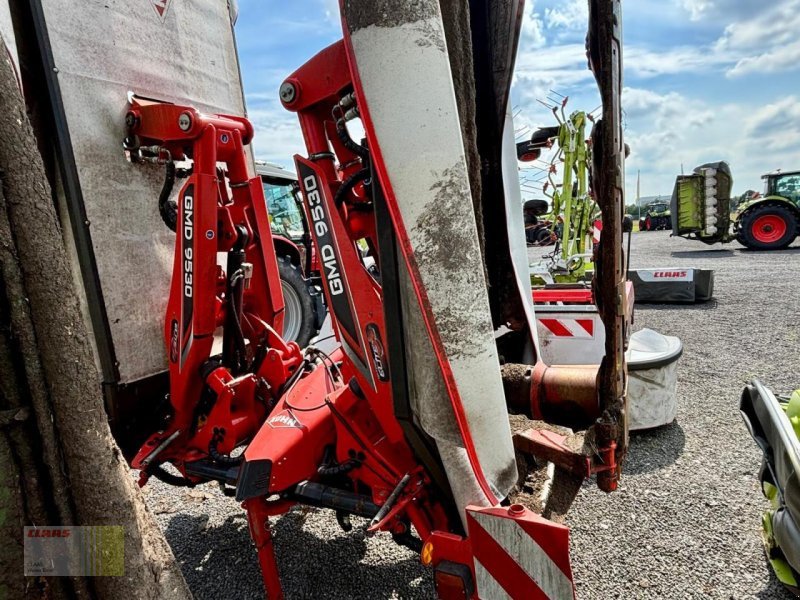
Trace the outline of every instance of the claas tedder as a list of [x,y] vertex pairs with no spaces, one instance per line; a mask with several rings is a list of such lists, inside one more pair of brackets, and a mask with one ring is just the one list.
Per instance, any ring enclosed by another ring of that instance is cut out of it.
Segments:
[[[283,302],[263,190],[247,156],[254,129],[244,117],[204,114],[190,106],[131,96],[127,112],[125,146],[132,162],[164,164],[170,176],[185,179],[175,201],[166,186],[159,205],[164,221],[175,224],[174,268],[163,332],[169,367],[169,403],[158,424],[131,462],[144,484],[152,475],[180,487],[215,481],[245,507],[269,598],[282,597],[269,520],[300,504],[332,509],[344,531],[352,528],[351,516],[366,517],[368,534],[383,532],[420,554],[420,560],[434,569],[437,594],[442,598],[573,598],[567,528],[515,500],[529,464],[552,462],[570,483],[593,475],[606,492],[616,489],[627,444],[624,347],[627,336],[622,234],[623,144],[620,101],[622,69],[620,1],[591,0],[587,52],[603,98],[603,114],[593,130],[592,192],[602,210],[603,234],[595,259],[594,293],[606,332],[606,354],[600,367],[544,365],[539,354],[527,269],[515,146],[508,99],[523,8],[522,2],[417,2],[345,2],[342,6],[343,37],[288,76],[279,90],[283,106],[297,115],[307,151],[294,160],[337,343],[331,352],[281,339]],[[509,413],[521,415],[525,427],[510,428]],[[572,428],[536,427],[541,422]],[[350,133],[363,128],[363,140]]]

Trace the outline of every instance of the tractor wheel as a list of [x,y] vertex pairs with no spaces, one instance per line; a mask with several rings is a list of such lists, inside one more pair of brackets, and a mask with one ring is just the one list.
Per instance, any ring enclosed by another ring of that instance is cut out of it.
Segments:
[[652,218],[648,215],[645,219],[645,230],[648,231],[652,231],[654,227],[653,226],[653,222]]
[[795,215],[786,207],[775,204],[764,204],[753,207],[742,216],[737,239],[748,248],[754,250],[779,250],[788,247],[797,235],[797,221]]
[[552,235],[550,229],[545,227],[536,232],[536,244],[540,246],[548,246],[552,244]]
[[278,258],[278,265],[285,308],[284,317],[283,338],[287,341],[296,341],[302,349],[316,333],[314,307],[310,287],[310,282],[303,277],[298,267],[291,263],[288,258]]

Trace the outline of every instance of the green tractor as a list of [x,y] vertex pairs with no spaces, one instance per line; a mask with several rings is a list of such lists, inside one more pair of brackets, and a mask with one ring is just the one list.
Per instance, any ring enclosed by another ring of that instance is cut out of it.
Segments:
[[723,162],[705,164],[695,169],[691,175],[681,175],[677,179],[671,202],[674,235],[698,240],[708,244],[723,243],[735,240],[751,250],[779,250],[788,247],[800,232],[800,171],[768,173],[762,177],[766,183],[764,195],[751,195],[738,206],[738,213],[731,233],[731,198],[732,178],[729,166]]
[[799,233],[800,215],[800,171],[782,172],[778,171],[762,176],[766,183],[764,196],[748,200],[739,207],[739,215],[732,230],[736,238],[742,245],[755,250],[767,250],[784,249],[792,243]]
[[644,214],[640,216],[639,225],[640,231],[668,230],[672,229],[671,211],[668,202],[656,201],[646,205]]

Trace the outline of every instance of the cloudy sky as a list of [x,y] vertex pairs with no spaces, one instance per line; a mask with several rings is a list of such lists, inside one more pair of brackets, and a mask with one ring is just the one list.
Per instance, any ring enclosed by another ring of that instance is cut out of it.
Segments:
[[[641,170],[641,195],[669,194],[682,163],[687,171],[706,161],[727,160],[734,171],[734,193],[761,188],[760,174],[774,169],[800,169],[800,0],[629,0],[624,2],[625,104],[626,140],[633,151],[627,163],[628,203],[635,197],[636,173]],[[294,152],[304,152],[297,118],[283,110],[276,96],[281,80],[312,55],[341,36],[336,0],[304,0],[266,3],[262,0],[240,0],[239,20],[236,28],[249,114],[257,127],[256,148],[258,157],[289,166]],[[546,100],[550,89],[570,97],[569,108],[592,111],[599,103],[593,78],[587,69],[583,44],[587,21],[586,0],[528,0],[512,98],[519,129],[552,124],[552,117],[537,100]]]

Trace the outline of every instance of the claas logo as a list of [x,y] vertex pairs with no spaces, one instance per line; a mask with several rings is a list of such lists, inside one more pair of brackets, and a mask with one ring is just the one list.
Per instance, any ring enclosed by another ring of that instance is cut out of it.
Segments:
[[686,271],[666,271],[662,272],[655,272],[653,276],[656,278],[681,278],[686,276],[688,272]]
[[69,529],[61,529],[40,528],[36,529],[29,529],[26,536],[33,538],[66,538],[70,536],[71,532]]

